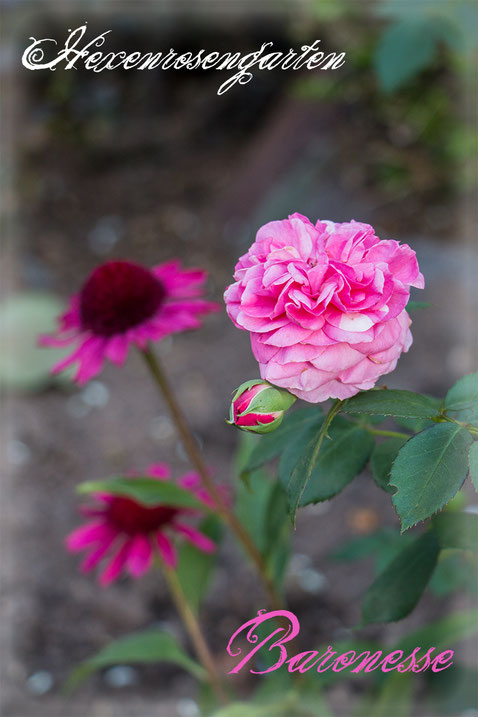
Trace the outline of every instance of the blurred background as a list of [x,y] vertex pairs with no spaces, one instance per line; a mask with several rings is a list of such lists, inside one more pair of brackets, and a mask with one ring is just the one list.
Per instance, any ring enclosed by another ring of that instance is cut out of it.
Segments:
[[[196,687],[190,678],[170,666],[117,666],[98,674],[67,698],[60,689],[71,669],[117,636],[157,624],[183,634],[160,578],[152,573],[138,583],[126,579],[106,590],[78,572],[78,560],[64,551],[64,536],[78,524],[76,484],[166,459],[180,476],[188,466],[161,398],[153,392],[141,361],[133,354],[122,371],[110,366],[80,391],[66,379],[53,381],[48,375],[54,352],[34,349],[35,335],[52,328],[55,315],[93,267],[109,258],[126,258],[150,265],[175,257],[209,271],[209,294],[220,301],[237,259],[249,247],[260,224],[297,211],[316,218],[370,222],[380,237],[407,241],[417,252],[427,288],[412,298],[429,301],[432,307],[413,314],[414,345],[385,384],[441,396],[461,374],[476,370],[476,166],[476,50],[478,11],[474,1],[278,2],[54,2],[3,1],[0,64],[2,88],[2,277],[0,382],[2,389],[2,590],[1,615],[3,715],[56,715],[196,717]],[[302,510],[293,540],[293,554],[286,582],[289,604],[302,623],[304,649],[345,638],[359,619],[360,598],[374,576],[374,556],[355,562],[333,558],[344,542],[399,525],[389,500],[364,473],[331,502]],[[108,50],[253,51],[272,39],[276,51],[320,40],[324,50],[347,53],[345,65],[335,72],[254,71],[254,80],[217,97],[217,89],[230,73],[212,71],[27,71],[20,62],[30,36],[57,38],[61,46],[68,30],[88,19],[89,39],[109,28]],[[232,389],[258,374],[246,334],[236,330],[223,312],[208,318],[202,330],[163,341],[158,347],[207,459],[219,480],[231,483],[238,434],[224,424]],[[231,540],[226,539],[202,615],[216,658],[229,670],[224,644],[235,629],[264,605],[256,579]],[[390,644],[411,629],[469,604],[473,586],[456,564],[444,569],[412,615],[398,624],[370,627],[363,634]],[[472,714],[473,680],[468,679],[434,702],[418,703],[417,714]],[[328,696],[337,715],[348,716],[365,683],[338,682]],[[464,662],[471,662],[473,649],[463,646]],[[246,696],[254,682],[245,680],[242,688]]]

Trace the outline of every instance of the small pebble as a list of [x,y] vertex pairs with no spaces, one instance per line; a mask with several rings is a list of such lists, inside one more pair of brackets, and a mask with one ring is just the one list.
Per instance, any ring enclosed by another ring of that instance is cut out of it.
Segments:
[[297,576],[297,579],[300,586],[305,592],[316,595],[324,591],[327,585],[327,580],[325,576],[317,570],[311,568],[307,568],[300,571]]
[[150,420],[149,428],[150,436],[155,440],[161,441],[162,440],[166,440],[173,436],[175,430],[173,425],[170,419],[166,416],[157,416]]
[[70,396],[66,403],[66,409],[68,414],[74,418],[80,419],[85,417],[90,413],[91,407],[84,402],[81,395],[74,395]]
[[27,680],[27,688],[30,693],[39,696],[48,693],[52,688],[54,683],[52,674],[48,671],[44,670],[40,670],[29,676]]
[[181,698],[176,704],[176,711],[178,717],[199,717],[200,713],[199,708],[197,704],[194,700],[187,698]]
[[158,620],[151,623],[150,628],[155,630],[159,630],[167,633],[173,636],[180,642],[182,638],[182,634],[180,629],[177,624],[166,620]]
[[12,465],[21,466],[27,463],[30,459],[31,455],[31,451],[27,444],[19,440],[10,440],[7,444],[7,460]]
[[103,675],[103,680],[109,687],[118,688],[122,688],[132,686],[138,684],[138,676],[137,672],[133,667],[121,665],[117,665],[108,669]]
[[110,392],[104,383],[97,381],[91,381],[81,392],[81,399],[87,406],[94,407],[103,407],[108,403],[110,396]]
[[289,564],[289,572],[292,574],[297,574],[301,571],[311,566],[311,559],[308,555],[299,553],[292,554]]
[[100,256],[106,255],[111,251],[121,238],[124,232],[123,222],[120,217],[114,215],[110,215],[101,218],[92,229],[88,235],[88,245],[93,254]]
[[343,641],[355,638],[353,630],[343,627],[338,627],[333,633],[333,641]]

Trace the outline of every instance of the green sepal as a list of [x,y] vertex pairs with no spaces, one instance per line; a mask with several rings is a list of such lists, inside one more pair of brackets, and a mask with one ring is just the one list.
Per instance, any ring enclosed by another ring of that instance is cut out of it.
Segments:
[[262,379],[254,379],[245,382],[238,387],[234,393],[231,405],[229,419],[225,421],[230,425],[237,425],[234,419],[234,404],[243,393],[248,390],[257,385],[263,385],[264,389],[251,399],[250,403],[245,411],[241,412],[240,416],[248,415],[252,413],[263,414],[269,414],[280,413],[275,420],[266,424],[261,424],[259,418],[257,426],[244,427],[236,426],[242,430],[255,432],[261,434],[268,433],[276,429],[282,421],[283,415],[293,404],[296,400],[295,396],[285,389],[279,388]]

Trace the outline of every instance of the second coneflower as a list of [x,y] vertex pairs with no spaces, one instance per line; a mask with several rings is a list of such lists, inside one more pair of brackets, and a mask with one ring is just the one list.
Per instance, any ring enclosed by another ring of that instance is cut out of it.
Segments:
[[[72,552],[87,551],[81,567],[84,572],[92,570],[102,562],[107,562],[99,577],[100,584],[105,586],[117,579],[125,569],[133,577],[137,578],[147,572],[152,564],[155,550],[167,566],[175,567],[177,558],[175,548],[171,539],[174,535],[182,537],[204,552],[212,552],[217,548],[213,541],[188,522],[188,518],[198,515],[199,510],[169,505],[144,505],[129,497],[110,493],[94,494],[95,504],[83,507],[81,511],[90,521],[71,532],[67,539],[67,547]],[[190,473],[177,480],[181,487],[192,492],[205,506],[214,507],[214,503],[208,494],[201,488],[199,475]],[[171,474],[167,464],[154,464],[147,469],[147,475],[162,480],[168,480]]]

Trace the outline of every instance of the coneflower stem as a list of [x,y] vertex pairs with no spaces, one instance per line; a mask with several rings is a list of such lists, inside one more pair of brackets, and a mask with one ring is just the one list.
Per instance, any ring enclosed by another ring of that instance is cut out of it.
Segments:
[[189,635],[197,655],[207,674],[211,685],[219,701],[223,704],[227,704],[229,700],[222,685],[212,656],[195,615],[185,595],[175,570],[167,566],[165,562],[161,559],[160,564],[171,594],[172,598],[180,616]]
[[272,607],[276,610],[283,609],[283,603],[275,587],[273,580],[269,577],[262,557],[249,534],[224,500],[223,496],[208,472],[204,464],[196,441],[192,434],[187,422],[157,358],[149,346],[141,352],[149,369],[161,391],[167,403],[185,450],[192,464],[201,477],[204,486],[213,499],[222,518],[226,522],[237,537],[254,563],[264,582]]

